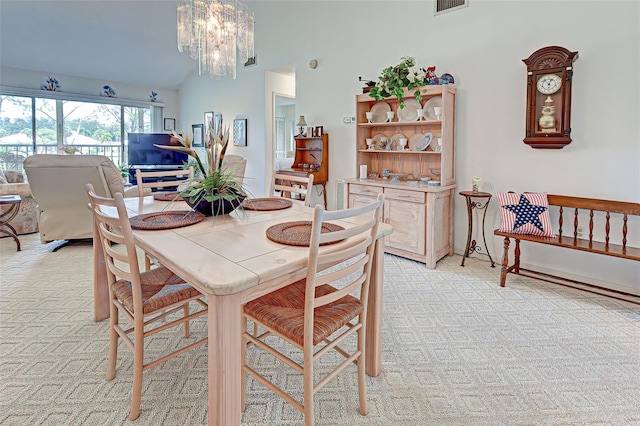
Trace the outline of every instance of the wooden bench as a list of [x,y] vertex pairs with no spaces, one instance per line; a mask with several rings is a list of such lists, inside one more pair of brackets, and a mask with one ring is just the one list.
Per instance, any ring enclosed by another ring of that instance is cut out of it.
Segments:
[[[557,212],[559,228],[556,237],[545,237],[530,235],[517,234],[495,230],[493,234],[504,237],[504,249],[501,272],[500,285],[505,287],[507,274],[511,272],[518,274],[524,271],[566,281],[573,281],[568,279],[527,269],[520,268],[520,241],[525,241],[627,259],[636,261],[640,261],[640,248],[627,246],[627,241],[629,216],[640,216],[640,203],[615,201],[548,194],[550,213]],[[573,218],[572,233],[565,235],[563,230],[565,213]],[[511,237],[515,240],[514,263],[509,267],[508,263],[508,256]],[[604,226],[595,230],[600,229],[604,236],[603,241],[594,241],[594,228],[596,223]],[[580,219],[588,218],[588,226],[580,226]],[[579,236],[579,228],[583,228],[584,232],[588,232],[588,236]],[[632,235],[637,237],[640,230],[634,228]],[[613,225],[615,232],[610,232]]]

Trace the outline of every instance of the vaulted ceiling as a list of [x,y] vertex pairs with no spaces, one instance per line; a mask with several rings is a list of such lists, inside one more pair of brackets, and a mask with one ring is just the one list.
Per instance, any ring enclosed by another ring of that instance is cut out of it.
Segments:
[[176,39],[176,0],[127,0],[61,1],[1,0],[0,5],[0,65],[8,67],[38,71],[55,75],[61,74],[150,87],[175,89],[191,72],[197,72],[197,62],[189,57],[188,53],[178,53]]

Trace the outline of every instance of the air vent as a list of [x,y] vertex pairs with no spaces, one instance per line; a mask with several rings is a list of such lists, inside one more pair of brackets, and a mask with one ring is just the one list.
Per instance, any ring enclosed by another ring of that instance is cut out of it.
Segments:
[[468,6],[468,0],[436,0],[434,4],[434,16],[444,13],[460,9]]

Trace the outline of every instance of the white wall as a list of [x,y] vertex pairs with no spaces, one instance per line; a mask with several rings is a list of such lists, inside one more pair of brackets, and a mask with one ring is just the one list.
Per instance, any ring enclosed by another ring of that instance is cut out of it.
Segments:
[[[382,68],[399,63],[402,56],[415,56],[420,66],[436,65],[436,72],[453,74],[458,90],[456,172],[459,190],[469,189],[472,175],[482,176],[481,190],[535,191],[640,202],[640,138],[639,121],[640,67],[640,4],[636,1],[474,1],[468,8],[434,17],[431,1],[395,1],[391,2],[257,1],[250,2],[255,11],[257,66],[239,70],[237,79],[216,81],[194,75],[180,90],[181,120],[200,122],[204,110],[222,111],[227,120],[241,114],[249,117],[249,144],[240,153],[248,157],[248,171],[253,177],[266,176],[265,159],[266,128],[265,117],[269,95],[263,75],[266,70],[293,63],[296,68],[296,115],[304,114],[309,125],[323,125],[330,137],[329,204],[334,207],[334,181],[356,175],[354,125],[343,123],[342,117],[354,115],[355,95],[362,92],[358,76],[376,80]],[[536,150],[524,145],[526,68],[522,60],[539,48],[555,44],[580,53],[574,65],[572,125],[573,143],[561,150]],[[523,261],[609,282],[628,291],[640,292],[640,267],[639,263],[550,248],[526,246]],[[467,219],[462,197],[457,197],[455,208],[455,251],[461,254],[466,241]],[[493,259],[501,259],[501,241],[491,233],[499,224],[495,199],[489,207],[487,227]],[[632,245],[640,245],[639,221],[633,221]],[[319,61],[315,71],[306,65],[313,57]]]

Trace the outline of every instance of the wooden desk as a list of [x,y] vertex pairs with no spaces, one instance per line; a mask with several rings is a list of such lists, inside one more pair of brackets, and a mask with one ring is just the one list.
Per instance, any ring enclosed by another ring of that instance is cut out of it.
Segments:
[[[275,290],[306,276],[308,248],[282,245],[268,240],[265,235],[266,228],[277,223],[296,220],[311,220],[313,209],[296,205],[289,209],[274,211],[235,211],[231,214],[207,219],[195,225],[171,230],[151,231],[134,230],[134,235],[139,246],[203,293],[208,304],[208,424],[229,426],[241,424],[241,356],[242,304]],[[381,335],[383,266],[384,256],[383,237],[391,233],[393,228],[381,223],[372,273],[367,327],[367,374],[377,376],[381,371]],[[96,322],[109,316],[109,301],[104,259],[99,246],[94,245],[94,312]],[[157,201],[149,196],[139,200],[135,198],[124,200],[132,215],[169,209],[182,210],[189,208],[182,202],[172,203]],[[353,224],[340,220],[341,225],[347,227]]]

